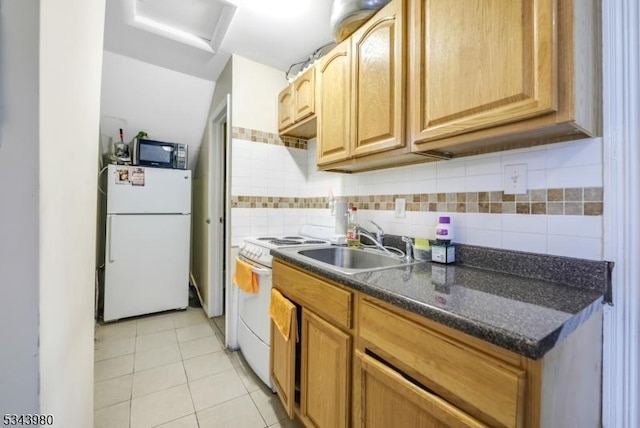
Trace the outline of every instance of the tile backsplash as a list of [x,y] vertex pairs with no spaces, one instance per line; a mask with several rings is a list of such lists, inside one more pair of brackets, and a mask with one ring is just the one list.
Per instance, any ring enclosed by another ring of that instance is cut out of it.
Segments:
[[[362,225],[368,227],[370,220],[376,221],[390,234],[432,237],[438,215],[446,213],[452,217],[457,242],[474,245],[600,260],[602,256],[602,224],[603,202],[601,140],[597,138],[437,162],[433,162],[355,174],[337,174],[316,170],[316,141],[286,143],[277,141],[277,135],[234,127],[232,161],[232,240],[235,246],[245,237],[263,234],[295,234],[304,223],[333,226],[334,220],[328,208],[328,197],[331,192],[337,199],[349,201],[359,207]],[[502,191],[504,165],[527,163],[527,193],[522,195],[507,195]],[[402,218],[395,217],[394,202],[398,197],[406,200],[406,212]]]
[[[511,214],[587,215],[595,216],[602,215],[603,207],[603,189],[598,186],[588,188],[544,189],[531,190],[524,194],[512,195],[501,191],[413,194],[338,196],[337,200],[346,201],[360,210],[394,210],[395,200],[399,198],[404,199],[406,204],[406,211],[415,211],[472,213]],[[274,209],[291,208],[329,208],[328,197],[298,197],[252,196],[233,196],[231,202],[233,208],[270,208]]]

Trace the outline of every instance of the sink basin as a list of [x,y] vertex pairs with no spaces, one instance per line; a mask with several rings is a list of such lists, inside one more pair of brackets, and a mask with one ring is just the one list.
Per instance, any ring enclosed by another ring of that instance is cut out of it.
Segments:
[[354,248],[342,247],[325,247],[297,251],[298,254],[318,262],[332,266],[345,273],[355,273],[359,272],[403,265],[408,263],[404,261],[381,253]]

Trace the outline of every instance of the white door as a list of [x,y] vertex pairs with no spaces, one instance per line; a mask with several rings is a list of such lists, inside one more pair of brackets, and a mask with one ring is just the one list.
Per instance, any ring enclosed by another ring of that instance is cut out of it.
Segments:
[[226,272],[226,255],[228,247],[227,221],[230,191],[227,186],[226,159],[225,155],[231,140],[229,121],[229,99],[209,117],[208,129],[208,140],[202,147],[194,175],[193,234],[193,246],[191,266],[193,276],[205,311],[210,318],[224,314],[224,288]]
[[207,285],[205,305],[208,317],[222,316],[224,312],[224,291],[228,268],[230,241],[229,229],[230,197],[230,180],[229,165],[227,157],[231,147],[230,106],[230,95],[226,100],[210,117],[209,152],[209,167],[207,173],[207,179],[211,190],[208,202],[208,215],[205,221],[206,234],[207,238],[208,268],[202,272],[208,277],[203,279]]
[[108,321],[172,309],[184,308],[188,306],[190,225],[190,215],[108,215],[105,263],[104,320]]

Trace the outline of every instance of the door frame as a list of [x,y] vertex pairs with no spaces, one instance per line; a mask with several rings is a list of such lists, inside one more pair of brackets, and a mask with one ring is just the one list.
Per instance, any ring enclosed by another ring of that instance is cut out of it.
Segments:
[[637,0],[604,0],[602,4],[603,70],[603,87],[604,215],[604,259],[614,261],[616,265],[612,272],[613,304],[604,308],[603,391],[603,412],[602,427],[637,427],[640,423],[640,387],[638,381],[640,374],[640,290],[640,267],[638,263],[640,248],[638,241],[640,234],[640,199],[637,192],[637,184],[640,180],[640,149],[637,143],[640,139],[640,126],[637,120],[637,114],[640,109],[640,77],[639,66],[640,32],[636,25],[640,12]]
[[[209,288],[205,305],[208,317],[220,316],[224,314],[224,290],[229,283],[230,249],[230,179],[231,125],[231,98],[228,94],[221,104],[209,117],[209,152],[209,169],[207,176],[210,191],[208,212],[209,216],[209,224],[207,242],[209,258],[208,280]],[[225,237],[221,242],[219,236]]]

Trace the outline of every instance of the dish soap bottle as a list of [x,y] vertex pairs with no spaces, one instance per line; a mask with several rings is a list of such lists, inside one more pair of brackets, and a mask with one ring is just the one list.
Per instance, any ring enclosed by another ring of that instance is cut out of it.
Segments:
[[436,227],[435,232],[435,238],[438,244],[450,245],[452,238],[452,230],[450,224],[450,217],[446,216],[441,216],[443,217],[439,217],[439,222]]
[[435,237],[436,241],[432,247],[432,252],[431,256],[432,261],[446,264],[455,262],[455,247],[451,243],[453,235],[450,224],[451,220],[450,217],[444,216],[439,217],[439,222],[435,230]]
[[348,213],[347,230],[347,247],[360,247],[360,236],[358,228],[357,207],[352,207]]

